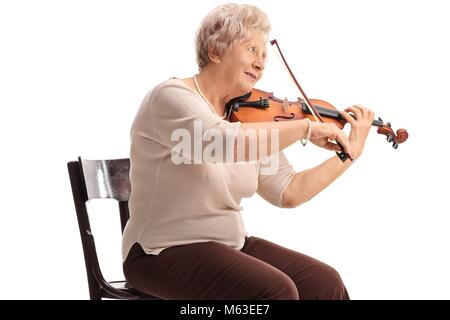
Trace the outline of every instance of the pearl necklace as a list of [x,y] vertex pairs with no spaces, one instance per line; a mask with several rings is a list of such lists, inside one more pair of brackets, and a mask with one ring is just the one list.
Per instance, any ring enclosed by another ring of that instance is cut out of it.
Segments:
[[[210,103],[201,90],[198,83],[197,76],[197,75],[194,76],[194,80],[196,87],[196,88],[198,92],[203,99],[208,105],[213,112],[220,117],[220,116],[215,110]],[[224,114],[221,118],[224,119],[226,116],[226,110]]]

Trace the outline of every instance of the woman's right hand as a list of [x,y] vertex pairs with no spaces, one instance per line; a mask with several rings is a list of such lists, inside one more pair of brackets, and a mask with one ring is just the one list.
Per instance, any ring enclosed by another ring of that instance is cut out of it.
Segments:
[[316,145],[325,149],[333,151],[342,151],[340,146],[336,142],[336,141],[340,143],[344,149],[345,152],[353,159],[352,149],[348,138],[346,134],[333,123],[323,123],[311,121],[310,124],[311,128],[311,132],[310,141]]

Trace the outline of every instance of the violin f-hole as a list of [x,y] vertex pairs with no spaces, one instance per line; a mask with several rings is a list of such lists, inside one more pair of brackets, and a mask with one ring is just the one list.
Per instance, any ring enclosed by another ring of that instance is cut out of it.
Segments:
[[290,115],[291,116],[284,116],[280,115],[274,116],[273,120],[276,121],[291,120],[295,118],[295,114],[291,112]]

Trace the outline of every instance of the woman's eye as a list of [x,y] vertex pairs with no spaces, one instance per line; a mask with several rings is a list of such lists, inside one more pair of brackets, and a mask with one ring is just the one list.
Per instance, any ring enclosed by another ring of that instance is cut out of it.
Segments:
[[[254,54],[259,54],[261,52],[259,48],[257,47],[250,47],[248,50]],[[265,61],[266,56],[265,52],[262,53],[262,57]]]

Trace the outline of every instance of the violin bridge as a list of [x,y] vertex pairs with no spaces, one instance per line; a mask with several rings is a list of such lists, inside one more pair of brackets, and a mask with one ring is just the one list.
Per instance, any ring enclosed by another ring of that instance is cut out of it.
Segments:
[[283,102],[283,111],[284,113],[288,113],[288,111],[289,103],[287,98],[286,96]]

